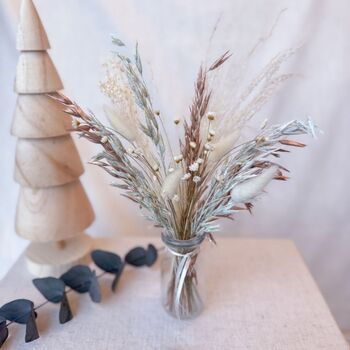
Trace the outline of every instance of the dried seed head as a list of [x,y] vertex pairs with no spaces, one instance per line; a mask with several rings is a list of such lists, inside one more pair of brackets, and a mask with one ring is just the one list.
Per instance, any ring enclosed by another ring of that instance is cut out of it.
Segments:
[[196,162],[199,164],[201,164],[205,161],[201,158],[198,158]]
[[215,135],[215,131],[213,129],[209,129],[209,135],[212,137],[216,136]]
[[176,118],[178,119],[174,119],[175,126],[176,124],[177,126],[180,122],[180,119]]
[[267,141],[267,138],[264,136],[260,136],[256,137],[256,142],[259,143],[263,143]]
[[207,115],[208,120],[213,121],[214,120],[216,116],[214,112],[208,112]]
[[77,118],[73,118],[72,121],[72,126],[75,130],[80,124],[80,120]]
[[192,149],[195,149],[197,146],[197,144],[193,141],[192,140],[189,144]]
[[152,168],[154,171],[159,171],[159,167],[158,164],[154,164]]
[[159,110],[155,110],[154,113],[155,115],[159,116],[160,115],[160,111]]
[[200,182],[201,178],[198,176],[194,176],[193,178],[193,182],[196,183]]
[[174,157],[174,161],[177,163],[181,162],[183,159],[183,155],[181,154],[179,155],[178,155]]
[[168,169],[169,174],[170,173],[174,172],[175,169],[171,167],[171,168]]
[[214,150],[214,148],[212,144],[208,143],[206,143],[204,147],[206,151],[210,151]]
[[103,144],[107,143],[108,139],[107,136],[103,136],[101,139],[101,143]]

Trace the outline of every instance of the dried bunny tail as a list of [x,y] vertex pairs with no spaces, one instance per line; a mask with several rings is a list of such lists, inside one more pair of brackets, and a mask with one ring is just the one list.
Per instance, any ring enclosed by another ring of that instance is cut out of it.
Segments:
[[105,105],[104,108],[105,113],[110,123],[114,130],[128,141],[136,146],[142,150],[142,153],[150,164],[155,166],[157,163],[153,154],[152,150],[148,141],[144,135],[140,130],[138,125],[138,121],[128,117],[128,115],[122,112],[119,112],[112,107]]
[[227,154],[233,149],[238,140],[240,136],[240,130],[236,130],[231,133],[225,136],[217,142],[213,144],[213,151],[209,153],[209,157],[208,159],[210,164],[212,164],[218,162]]
[[231,191],[231,196],[232,200],[236,203],[245,203],[249,202],[259,195],[268,184],[276,175],[279,167],[274,165],[265,170],[261,174],[254,177],[236,185]]
[[167,176],[164,180],[163,187],[162,185],[161,193],[164,198],[171,199],[176,195],[181,179],[183,175],[183,171],[181,167],[179,167],[174,171]]
[[133,142],[137,140],[137,126],[132,119],[128,117],[128,115],[124,113],[120,113],[112,107],[105,105],[104,107],[104,111],[112,127],[122,136],[129,141]]

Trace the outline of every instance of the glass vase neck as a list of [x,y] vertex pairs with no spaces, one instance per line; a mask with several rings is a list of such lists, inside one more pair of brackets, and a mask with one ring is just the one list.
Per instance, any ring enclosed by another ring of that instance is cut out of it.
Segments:
[[198,235],[186,240],[177,239],[170,235],[165,233],[162,233],[161,237],[164,244],[167,247],[171,250],[175,251],[184,249],[188,250],[192,250],[198,248],[204,240],[205,239],[205,235]]

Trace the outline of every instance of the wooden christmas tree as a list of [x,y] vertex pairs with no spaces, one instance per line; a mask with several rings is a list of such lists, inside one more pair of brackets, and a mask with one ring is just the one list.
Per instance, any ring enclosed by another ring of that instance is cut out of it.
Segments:
[[70,120],[62,111],[62,107],[47,95],[63,88],[62,82],[50,57],[46,50],[50,48],[47,36],[32,0],[22,0],[17,42],[17,48],[20,52],[16,75],[15,90],[18,94],[12,129],[12,134],[18,138],[16,150],[15,179],[21,186],[18,202],[16,218],[16,231],[21,236],[32,241],[26,252],[29,270],[36,275],[57,275],[88,254],[90,249],[90,241],[84,230],[95,220],[92,208],[79,179],[84,170],[78,152],[68,131]]

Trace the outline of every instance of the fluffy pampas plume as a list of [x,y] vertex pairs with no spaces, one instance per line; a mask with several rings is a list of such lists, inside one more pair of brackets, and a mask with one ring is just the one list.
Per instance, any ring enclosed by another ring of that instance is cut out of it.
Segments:
[[277,172],[278,168],[277,166],[271,166],[271,167],[262,172],[261,174],[244,182],[237,185],[233,188],[231,192],[231,196],[232,200],[236,203],[245,203],[250,201],[260,194],[267,185],[275,176]]
[[168,175],[167,176],[164,180],[164,182],[162,188],[162,192],[161,192],[163,197],[168,199],[172,199],[177,192],[183,173],[182,169],[180,167]]

